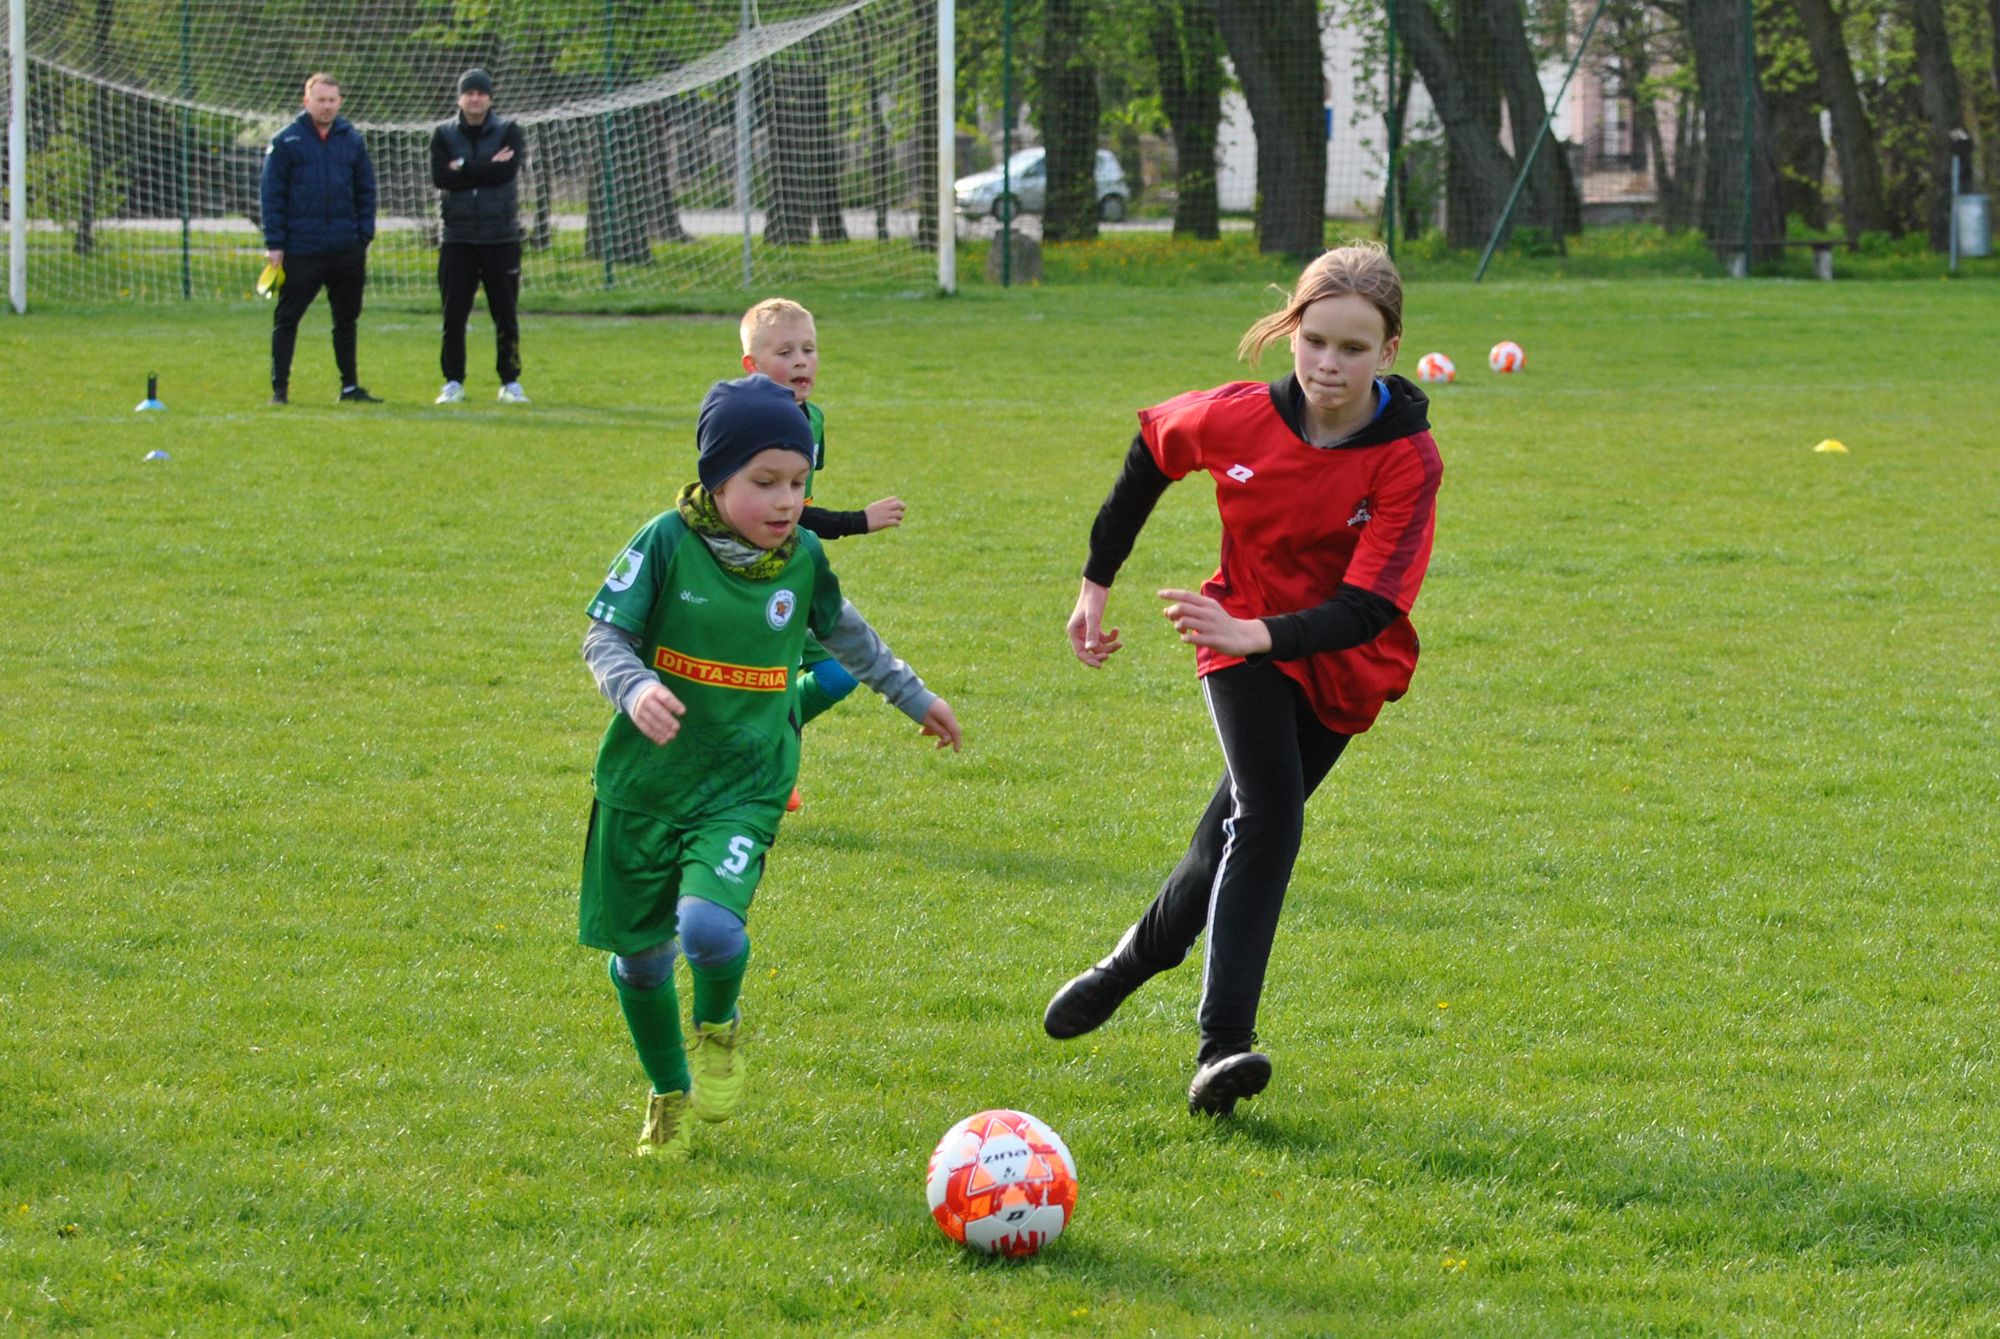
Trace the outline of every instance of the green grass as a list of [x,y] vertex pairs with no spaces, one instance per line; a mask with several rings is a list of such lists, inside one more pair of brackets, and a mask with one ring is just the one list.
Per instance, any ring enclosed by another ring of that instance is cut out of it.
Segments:
[[[787,821],[752,921],[750,1096],[678,1172],[631,1159],[644,1091],[598,957],[574,946],[574,898],[593,750],[606,716],[577,657],[585,603],[625,539],[691,471],[693,407],[735,360],[733,325],[708,319],[530,318],[527,411],[492,404],[484,316],[474,317],[472,404],[436,410],[434,316],[364,315],[363,378],[389,405],[336,408],[321,307],[302,339],[292,409],[264,410],[262,307],[53,310],[0,327],[0,1332],[1047,1335],[1983,1335],[2000,1328],[2000,1076],[1996,1076],[2000,499],[1994,286],[1911,283],[1413,283],[1405,360],[1442,348],[1464,371],[1433,403],[1447,468],[1415,689],[1349,752],[1312,808],[1260,1021],[1278,1077],[1233,1123],[1186,1116],[1196,970],[1156,981],[1100,1034],[1058,1046],[1038,1030],[1048,992],[1108,946],[1174,859],[1220,767],[1189,667],[1148,593],[1212,571],[1216,532],[1205,482],[1170,491],[1113,596],[1131,648],[1098,674],[1075,665],[1061,637],[1090,523],[1142,404],[1237,375],[1228,352],[1267,299],[1254,281],[1173,290],[1081,285],[933,300],[828,297],[819,303],[831,450],[821,501],[909,500],[902,531],[831,546],[849,595],[960,712],[969,747],[940,757],[865,693],[808,732],[802,813]],[[1018,1105],[1050,1121],[1077,1153],[1084,1190],[1071,1232],[1033,1263],[990,1266],[951,1248],[923,1212],[924,1158],[947,1125],[983,1105]],[[1479,353],[1503,336],[1527,347],[1526,373],[1494,378]],[[151,369],[170,412],[133,415]]]

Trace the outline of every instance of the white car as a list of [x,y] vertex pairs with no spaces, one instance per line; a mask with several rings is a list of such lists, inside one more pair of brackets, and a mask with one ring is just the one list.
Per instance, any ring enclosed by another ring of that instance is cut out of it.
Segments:
[[[1002,172],[998,167],[958,179],[954,184],[957,209],[969,218],[991,217],[1004,219],[1018,212],[1042,213],[1046,202],[1045,148],[1035,147],[1017,151],[1008,163],[1013,209],[1003,195]],[[1096,154],[1096,187],[1100,219],[1113,222],[1124,219],[1129,191],[1116,155],[1102,148]]]

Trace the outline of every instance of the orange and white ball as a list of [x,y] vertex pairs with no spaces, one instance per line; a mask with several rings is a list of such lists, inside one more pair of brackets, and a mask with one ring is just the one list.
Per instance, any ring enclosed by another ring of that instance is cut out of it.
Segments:
[[1489,367],[1496,373],[1513,373],[1521,370],[1525,362],[1525,355],[1520,345],[1510,340],[1503,340],[1492,347],[1489,353]]
[[990,1108],[956,1123],[938,1142],[927,1167],[927,1198],[933,1218],[950,1239],[984,1254],[1016,1257],[1031,1255],[1057,1238],[1070,1221],[1078,1194],[1077,1165],[1063,1141],[1044,1123],[1025,1112]]
[[1450,383],[1455,381],[1456,373],[1455,365],[1449,357],[1439,351],[1424,354],[1418,361],[1417,368],[1419,380],[1428,383]]

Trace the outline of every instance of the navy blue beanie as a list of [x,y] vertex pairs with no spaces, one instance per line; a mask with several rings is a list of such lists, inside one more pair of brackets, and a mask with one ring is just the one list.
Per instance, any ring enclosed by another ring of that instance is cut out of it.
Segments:
[[762,451],[773,447],[799,452],[810,464],[815,453],[811,427],[792,391],[760,373],[716,383],[705,397],[697,417],[698,476],[703,487],[712,493]]

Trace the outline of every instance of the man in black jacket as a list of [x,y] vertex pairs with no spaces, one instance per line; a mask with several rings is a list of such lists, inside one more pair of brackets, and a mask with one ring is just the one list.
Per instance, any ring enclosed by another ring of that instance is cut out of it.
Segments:
[[517,213],[517,175],[526,157],[526,141],[519,126],[492,113],[493,83],[486,70],[473,67],[458,80],[458,115],[435,128],[430,145],[433,183],[441,190],[443,227],[437,275],[443,302],[442,372],[446,381],[435,403],[462,402],[466,367],[465,333],[474,298],[483,281],[496,333],[496,366],[501,385],[498,397],[503,403],[528,404],[519,380],[521,371],[517,309],[522,248]]

